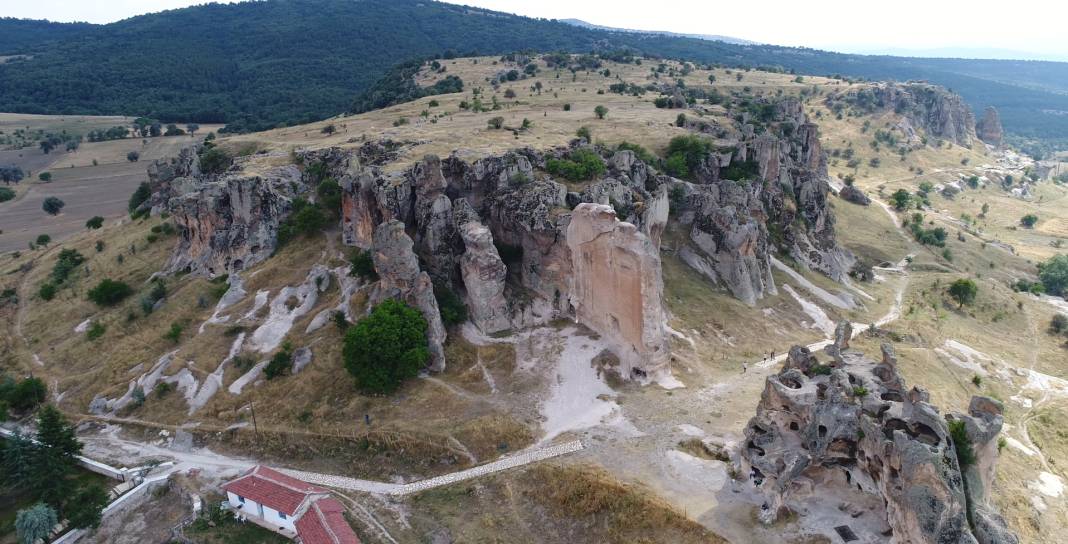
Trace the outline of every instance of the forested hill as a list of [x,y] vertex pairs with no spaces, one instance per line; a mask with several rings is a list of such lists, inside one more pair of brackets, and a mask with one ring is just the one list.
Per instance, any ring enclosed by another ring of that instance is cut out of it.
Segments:
[[963,95],[977,110],[992,104],[1000,110],[1007,131],[1022,135],[1064,137],[1068,126],[1068,63],[957,60],[848,55],[801,48],[734,44],[678,37],[605,31],[426,0],[271,0],[230,4],[210,4],[140,16],[105,25],[63,25],[0,18],[0,55],[25,55],[0,62],[0,111],[35,113],[147,115],[164,121],[227,122],[232,130],[253,130],[320,119],[347,110],[354,98],[403,60],[440,54],[500,54],[522,50],[587,52],[628,48],[645,54],[732,65],[777,67],[817,75],[839,74],[874,79],[925,79],[950,87]]

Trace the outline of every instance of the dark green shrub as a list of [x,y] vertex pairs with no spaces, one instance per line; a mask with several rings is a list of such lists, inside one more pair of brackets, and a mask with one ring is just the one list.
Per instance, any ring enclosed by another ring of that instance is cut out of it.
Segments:
[[97,321],[93,321],[86,333],[86,336],[89,341],[95,340],[101,337],[106,331],[106,327],[101,323]]
[[352,255],[350,259],[350,276],[363,278],[369,281],[378,281],[378,275],[375,269],[373,259],[370,251],[362,250],[356,250]]
[[38,295],[42,300],[49,301],[53,299],[57,291],[57,287],[53,283],[49,282],[44,282],[39,288]]
[[100,216],[95,216],[91,218],[86,222],[86,227],[91,230],[99,229],[103,226],[104,218]]
[[264,368],[264,376],[269,380],[289,374],[292,366],[292,345],[288,342],[284,342],[280,350],[274,354],[269,362]]
[[163,335],[163,338],[169,340],[173,343],[177,344],[179,342],[184,329],[184,327],[180,323],[174,322],[171,326],[169,330]]
[[55,196],[48,196],[42,203],[42,210],[51,215],[58,215],[65,206],[65,202]]
[[224,172],[229,168],[232,163],[232,157],[225,151],[218,147],[213,147],[201,153],[199,160],[200,170],[205,173],[210,174],[219,174]]
[[968,436],[966,426],[963,420],[953,420],[948,422],[949,431],[956,451],[958,462],[962,470],[974,464],[976,459],[972,443]]
[[51,281],[56,284],[61,284],[66,281],[72,271],[85,262],[84,256],[74,249],[62,249],[60,253],[51,273]]
[[148,201],[151,196],[151,186],[146,182],[142,182],[131,196],[128,202],[128,211],[132,216],[137,212],[141,205]]
[[108,279],[107,278],[102,280],[93,288],[88,291],[88,299],[101,306],[115,306],[133,293],[133,289],[124,282]]
[[578,149],[570,153],[567,159],[549,159],[546,163],[546,168],[551,174],[560,176],[571,181],[585,181],[601,175],[606,171],[605,164],[599,155],[588,149]]
[[461,324],[467,320],[468,314],[466,306],[460,297],[453,291],[446,286],[441,284],[434,284],[434,292],[442,322],[447,326],[453,326]]

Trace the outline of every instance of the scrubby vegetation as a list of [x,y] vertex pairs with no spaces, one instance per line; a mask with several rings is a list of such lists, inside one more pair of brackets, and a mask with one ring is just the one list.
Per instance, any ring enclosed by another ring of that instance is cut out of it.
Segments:
[[88,299],[101,306],[115,306],[131,295],[134,291],[130,286],[123,282],[105,278],[94,287],[88,291]]
[[550,174],[556,175],[571,181],[586,181],[604,174],[606,168],[603,159],[593,151],[588,149],[577,149],[564,159],[549,159],[546,163],[546,168]]

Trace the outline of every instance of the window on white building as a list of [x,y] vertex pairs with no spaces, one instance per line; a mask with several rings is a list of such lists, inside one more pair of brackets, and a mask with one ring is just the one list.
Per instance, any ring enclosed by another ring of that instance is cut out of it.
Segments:
[[238,496],[238,499],[241,504],[244,504],[245,502],[245,498],[242,496]]
[[279,518],[283,520],[287,519],[287,517],[285,513],[281,512],[279,512]]

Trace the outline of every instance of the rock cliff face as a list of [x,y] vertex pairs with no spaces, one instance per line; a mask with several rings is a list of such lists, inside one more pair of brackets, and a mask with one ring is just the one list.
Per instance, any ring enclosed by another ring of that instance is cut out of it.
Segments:
[[[852,256],[836,246],[833,218],[827,205],[826,165],[815,126],[808,122],[796,99],[776,103],[772,130],[756,137],[750,124],[734,147],[711,151],[691,184],[661,174],[626,150],[615,152],[580,141],[545,152],[522,149],[469,162],[456,157],[428,156],[405,169],[383,168],[405,143],[371,142],[354,149],[332,148],[298,152],[298,164],[247,174],[240,160],[224,174],[206,175],[196,170],[195,152],[153,166],[153,207],[170,211],[179,227],[180,241],[168,268],[212,275],[236,271],[267,258],[275,249],[279,224],[286,219],[297,196],[314,199],[314,184],[330,176],[342,187],[341,226],[343,243],[371,251],[381,280],[371,302],[395,296],[420,309],[429,322],[434,368],[442,369],[445,332],[438,315],[433,287],[451,289],[465,299],[473,322],[486,334],[541,324],[557,318],[576,318],[610,340],[630,376],[662,369],[668,356],[658,249],[673,201],[680,223],[691,232],[679,256],[714,281],[723,282],[737,297],[751,304],[775,290],[768,259],[773,251],[788,252],[796,261],[840,280],[852,266]],[[572,190],[544,173],[548,159],[566,159],[579,148],[591,149],[604,163],[605,174]]]
[[[835,220],[827,202],[828,191],[826,159],[818,138],[818,127],[807,120],[799,101],[788,99],[774,104],[774,116],[769,120],[772,130],[742,140],[731,148],[717,150],[707,156],[696,174],[694,183],[672,181],[681,223],[690,226],[690,244],[680,249],[680,256],[692,267],[714,281],[724,283],[736,297],[749,304],[776,291],[771,274],[769,256],[776,250],[784,251],[801,264],[841,282],[853,266],[855,258],[837,244],[834,228]],[[742,134],[752,134],[752,126],[744,124]]]
[[[853,519],[847,527],[854,533],[870,533],[869,538],[904,543],[1016,543],[1016,539],[989,504],[987,495],[997,454],[996,438],[1002,424],[1000,404],[990,399],[974,397],[968,415],[954,414],[941,417],[924,390],[914,387],[908,391],[898,371],[892,347],[884,343],[882,361],[873,361],[847,347],[852,328],[842,323],[823,363],[805,348],[794,346],[782,371],[768,379],[755,417],[747,424],[738,468],[768,498],[760,515],[768,523],[790,510],[805,513],[839,499],[847,504]],[[962,467],[962,453],[970,447],[975,453],[976,462]],[[959,442],[961,434],[949,432],[952,425],[963,425],[970,445]]]
[[1003,132],[1002,127],[997,109],[992,106],[988,106],[985,110],[982,118],[976,124],[976,132],[979,139],[986,143],[995,147],[1000,147],[1003,142]]
[[666,318],[661,303],[663,291],[659,246],[632,224],[619,221],[613,208],[609,205],[584,203],[574,209],[566,233],[567,244],[571,252],[573,268],[571,279],[570,301],[577,319],[602,335],[619,358],[625,375],[630,375],[634,369],[647,373],[666,368],[669,360],[668,336],[665,328]]
[[834,109],[835,103],[840,101],[866,113],[881,111],[892,111],[901,115],[910,122],[907,128],[916,127],[923,129],[929,138],[946,140],[961,146],[970,146],[976,137],[975,120],[970,109],[960,96],[942,87],[920,82],[902,83],[878,83],[832,95],[826,101]]
[[445,362],[443,345],[446,338],[446,331],[441,319],[438,305],[433,291],[434,287],[430,277],[427,272],[421,270],[418,258],[413,250],[413,242],[405,232],[405,225],[396,219],[380,224],[374,232],[372,255],[376,272],[380,278],[370,296],[370,307],[376,305],[387,299],[397,299],[420,311],[428,324],[427,337],[431,358],[429,368],[434,371],[444,370]]

